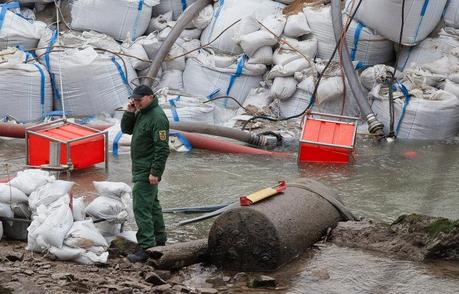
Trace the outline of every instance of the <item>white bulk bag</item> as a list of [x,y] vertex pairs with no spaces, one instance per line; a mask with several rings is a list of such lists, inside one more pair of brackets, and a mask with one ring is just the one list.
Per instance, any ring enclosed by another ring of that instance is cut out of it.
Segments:
[[384,83],[384,81],[390,78],[391,78],[389,72],[394,72],[394,68],[386,65],[380,64],[370,67],[369,67],[363,71],[362,72],[360,76],[360,81],[363,86],[368,90],[372,90],[374,86],[379,83]]
[[46,68],[37,62],[25,63],[27,56],[24,52],[12,48],[0,52],[0,92],[3,93],[0,97],[0,119],[7,115],[11,115],[19,121],[24,122],[28,122],[38,120],[44,117],[46,113],[52,110],[52,93],[50,77]]
[[297,115],[303,112],[309,104],[311,95],[301,89],[297,89],[295,93],[289,99],[278,102],[279,109],[281,117],[285,118],[292,116]]
[[[275,14],[280,12],[284,5],[270,0],[246,0],[242,1],[236,0],[219,0],[214,6],[214,14],[211,22],[202,33],[201,38],[201,44],[207,44],[219,35],[228,27],[238,20],[253,15],[260,21],[269,15]],[[237,45],[238,37],[241,35],[248,33],[245,28],[240,26],[246,25],[241,21],[224,32],[215,42],[210,45],[211,48],[217,49],[225,53],[234,54],[238,54],[242,53],[242,49]],[[246,32],[241,34],[241,30]]]
[[29,207],[34,211],[41,205],[48,206],[52,203],[70,192],[74,184],[74,182],[65,181],[61,180],[57,180],[46,184],[40,187],[33,192],[31,194],[29,198]]
[[[104,112],[114,112],[115,109],[124,105],[131,90],[128,84],[132,79],[136,78],[136,74],[129,62],[124,63],[121,59],[110,54],[98,54],[94,49],[89,47],[81,50],[77,49],[68,49],[63,52],[59,52],[49,53],[48,63],[45,57],[45,64],[49,64],[50,72],[55,76],[55,86],[59,94],[58,100],[59,106],[61,103],[61,96],[64,95],[65,110],[75,116],[87,116],[94,115]],[[61,89],[61,77],[62,79],[63,93],[60,93]]]
[[163,109],[166,115],[170,121],[179,122],[184,122],[188,121],[195,122],[202,122],[208,124],[214,124],[214,118],[215,106],[210,103],[202,103],[208,100],[203,97],[192,97],[181,95],[174,95],[176,96],[167,95],[158,97],[160,105]]
[[446,24],[447,25],[455,28],[459,28],[459,0],[448,0],[448,5],[445,11],[444,16],[444,20]]
[[[390,40],[398,43],[400,38],[401,16],[403,2],[405,1],[404,22],[403,34],[401,44],[409,46],[414,45],[423,40],[433,31],[441,19],[447,0],[393,0],[389,1],[373,0],[364,0],[360,6],[355,16],[356,20],[361,21],[364,25],[373,29],[381,35]],[[347,13],[352,16],[351,6],[352,0],[348,0],[346,4]]]
[[[399,122],[401,127],[397,134],[397,138],[406,139],[435,140],[442,140],[454,137],[459,132],[459,98],[442,90],[435,90],[432,94],[434,100],[422,99],[422,97],[411,97],[402,120],[400,121],[406,100],[401,92],[394,92],[395,103],[394,104],[394,127],[396,131]],[[389,110],[388,89],[377,84],[370,93],[371,107],[379,120],[384,124],[386,133],[388,131],[390,119]],[[428,94],[424,93],[425,97],[428,98]]]
[[449,54],[451,50],[459,47],[459,43],[458,36],[451,34],[446,30],[442,29],[438,36],[430,38],[427,38],[420,43],[414,47],[404,47],[399,54],[397,61],[397,68],[402,71],[411,67],[415,65],[422,65],[439,59]]
[[173,70],[177,70],[182,71],[185,69],[185,56],[180,56],[185,53],[183,48],[177,45],[178,44],[173,44],[168,54],[164,60],[171,59],[170,61],[165,61],[162,63],[162,67],[163,71]]
[[[188,58],[183,76],[184,86],[187,93],[194,95],[207,97],[216,95],[218,96],[229,95],[235,98],[242,104],[250,90],[257,87],[262,79],[262,75],[266,70],[266,66],[261,64],[247,64],[245,56],[240,56],[237,62],[225,67],[218,67],[217,64],[220,59],[215,56],[202,52],[195,58]],[[222,99],[215,102],[229,108],[237,108],[240,106],[230,99]],[[230,58],[225,60],[232,60]]]
[[158,0],[120,0],[116,1],[110,0],[70,0],[68,6],[70,17],[69,23],[72,29],[77,30],[93,30],[110,35],[117,40],[122,41],[129,37],[133,40],[144,34],[150,22],[152,11],[152,7],[158,4]]
[[15,47],[18,45],[22,46],[26,49],[36,48],[39,41],[45,31],[50,31],[46,27],[45,23],[38,21],[30,22],[24,18],[10,11],[3,6],[0,6],[0,51],[9,47]]
[[151,62],[148,62],[149,58],[146,51],[144,47],[141,43],[136,41],[137,42],[132,43],[130,42],[126,42],[121,45],[122,52],[128,55],[127,58],[135,70],[142,70],[149,67],[151,64]]
[[27,169],[29,170],[19,171],[16,176],[16,177],[12,179],[9,183],[13,186],[25,193],[26,195],[30,195],[34,191],[40,187],[46,184],[55,180],[54,176],[50,176],[48,172],[37,169]]
[[213,15],[213,7],[212,5],[208,5],[203,9],[199,12],[199,13],[192,21],[193,24],[196,28],[201,29],[205,29],[210,23],[212,19]]
[[28,198],[26,194],[25,194],[20,190],[13,186],[9,184],[4,184],[0,183],[0,202],[5,204],[18,203],[27,202]]
[[177,70],[167,70],[162,73],[160,81],[158,88],[166,88],[175,90],[182,91],[184,90],[183,79],[183,71]]
[[173,20],[177,20],[178,18],[186,8],[194,2],[197,0],[160,0],[160,1],[159,5],[154,6],[153,11],[153,16],[156,16],[164,14],[168,12],[172,12],[172,18]]
[[[387,63],[393,60],[394,55],[392,42],[377,34],[374,31],[360,23],[353,20],[346,34],[346,43],[348,47],[350,55],[352,61],[359,61],[361,67],[377,64]],[[319,8],[305,7],[304,12],[306,16],[313,35],[318,39],[318,57],[325,60],[330,59],[336,45],[332,22],[330,5]],[[347,23],[348,16],[343,16],[343,23]],[[337,53],[334,58],[335,61],[339,60],[339,54]]]

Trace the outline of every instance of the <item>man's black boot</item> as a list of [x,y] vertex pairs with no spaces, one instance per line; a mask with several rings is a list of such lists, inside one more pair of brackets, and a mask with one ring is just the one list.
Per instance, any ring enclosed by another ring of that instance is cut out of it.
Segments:
[[143,263],[147,261],[149,257],[148,253],[143,249],[140,249],[133,254],[129,254],[127,257],[130,262],[134,263],[139,262]]

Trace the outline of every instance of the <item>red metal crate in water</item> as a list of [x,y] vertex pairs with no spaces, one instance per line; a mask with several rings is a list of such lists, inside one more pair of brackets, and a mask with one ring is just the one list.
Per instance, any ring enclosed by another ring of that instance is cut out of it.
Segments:
[[[321,163],[344,164],[349,162],[354,148],[358,118],[352,117],[311,112],[313,113],[306,115],[303,124],[303,129],[301,134],[298,158],[299,163],[309,162],[314,163]],[[328,117],[342,120],[340,121],[326,119],[323,117]],[[317,116],[317,118],[312,116]]]
[[64,165],[69,165],[71,169],[82,169],[104,162],[107,164],[107,147],[108,141],[107,132],[104,132],[64,120],[59,120],[54,122],[43,124],[26,129],[27,159],[27,164],[31,166],[35,166],[39,167],[50,163],[49,157],[50,155],[50,142],[60,142],[60,163]]

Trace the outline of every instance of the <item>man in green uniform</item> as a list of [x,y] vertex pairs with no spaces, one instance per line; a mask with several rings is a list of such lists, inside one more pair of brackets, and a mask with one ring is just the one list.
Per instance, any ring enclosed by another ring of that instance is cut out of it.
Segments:
[[143,262],[147,260],[148,256],[145,249],[156,246],[164,245],[166,241],[166,234],[162,211],[158,198],[158,185],[161,179],[169,152],[169,122],[165,114],[158,104],[158,101],[150,87],[144,85],[140,85],[134,89],[133,94],[131,95],[127,110],[124,114],[121,121],[121,129],[123,133],[132,134],[131,151],[133,183],[133,204],[135,219],[138,227],[137,238],[139,249],[136,253],[128,255],[128,259],[132,262]]

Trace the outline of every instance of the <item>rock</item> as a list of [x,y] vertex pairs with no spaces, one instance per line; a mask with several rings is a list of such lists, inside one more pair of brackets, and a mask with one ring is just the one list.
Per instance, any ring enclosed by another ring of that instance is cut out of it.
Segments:
[[231,279],[232,278],[228,276],[224,276],[223,279],[224,282],[226,283],[230,281]]
[[207,279],[206,278],[206,282],[211,284],[215,287],[224,286],[226,286],[226,282],[223,280],[223,276],[221,275],[216,275],[218,276],[211,277]]
[[218,290],[213,288],[197,288],[197,290],[198,294],[214,294],[218,293]]
[[33,275],[34,273],[34,271],[30,270],[25,270],[23,273],[27,275]]
[[246,273],[242,272],[238,273],[231,278],[230,281],[234,283],[246,283],[248,281],[248,277]]
[[172,287],[172,290],[176,291],[174,292],[183,293],[190,293],[190,289],[187,287],[186,286],[177,284]]
[[170,292],[171,288],[172,288],[170,284],[165,284],[157,286],[151,288],[151,292],[156,293],[161,293]]
[[156,286],[156,285],[160,285],[167,284],[167,282],[165,281],[158,275],[154,272],[152,272],[145,275],[145,281]]
[[248,286],[251,288],[275,288],[277,283],[276,284],[276,279],[273,278],[269,276],[264,275],[260,275],[254,278],[249,281]]
[[155,270],[155,273],[164,280],[169,280],[171,277],[171,272],[166,270]]
[[330,278],[330,276],[327,270],[325,269],[316,269],[318,270],[313,270],[311,273],[311,275],[320,280],[326,280]]
[[24,253],[19,253],[13,252],[15,253],[10,253],[6,255],[6,259],[9,261],[14,262],[18,261],[22,261],[24,256]]
[[56,274],[52,274],[51,277],[54,280],[59,280],[61,279],[71,281],[75,280],[75,278],[73,274],[69,273],[54,273]]
[[351,222],[341,222],[332,232],[331,241],[339,246],[356,247],[386,253],[392,254],[401,258],[417,261],[421,261],[432,259],[459,260],[459,220],[453,221],[447,219],[416,214],[412,214],[401,216],[391,224],[383,223],[373,223],[369,221]]
[[112,240],[108,249],[109,252],[111,257],[120,256],[126,256],[129,254],[133,253],[137,250],[138,246],[137,244],[124,238],[117,236],[116,238]]

